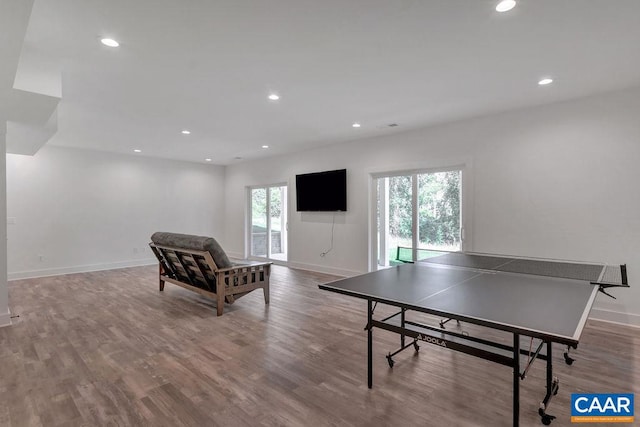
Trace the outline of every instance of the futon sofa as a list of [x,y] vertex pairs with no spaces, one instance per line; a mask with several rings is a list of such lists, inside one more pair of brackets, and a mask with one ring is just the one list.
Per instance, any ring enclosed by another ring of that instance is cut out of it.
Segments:
[[233,304],[235,300],[254,290],[263,288],[265,303],[269,304],[269,281],[271,266],[271,262],[252,262],[248,261],[237,263],[231,262],[225,252],[214,238],[184,234],[164,232],[156,232],[151,237],[150,247],[159,261],[159,290],[163,292],[165,281],[193,291],[217,301],[217,316],[223,315],[224,303]]

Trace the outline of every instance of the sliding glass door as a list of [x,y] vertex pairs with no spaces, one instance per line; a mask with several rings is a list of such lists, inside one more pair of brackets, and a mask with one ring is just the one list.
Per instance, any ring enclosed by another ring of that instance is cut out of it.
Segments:
[[287,189],[286,185],[272,185],[270,186],[249,188],[250,206],[249,238],[250,256],[256,257],[287,261]]
[[376,237],[371,240],[377,244],[377,264],[378,268],[416,261],[440,253],[437,251],[461,251],[462,234],[461,217],[461,194],[462,170],[456,170],[433,172],[401,173],[375,177],[374,182],[375,199],[377,203],[377,222]]

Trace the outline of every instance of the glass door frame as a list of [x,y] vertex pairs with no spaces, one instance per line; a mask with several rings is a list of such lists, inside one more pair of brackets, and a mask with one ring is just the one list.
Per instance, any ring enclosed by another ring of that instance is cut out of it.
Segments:
[[[273,184],[246,186],[246,211],[245,220],[245,253],[244,258],[249,259],[268,260],[276,262],[288,262],[288,223],[289,219],[288,204],[288,184],[285,182]],[[265,189],[266,211],[266,256],[260,256],[252,255],[253,235],[252,191],[257,189]],[[271,188],[285,188],[282,201],[281,214],[284,219],[284,224],[281,224],[281,245],[286,259],[276,258],[272,258],[271,202]]]
[[[369,172],[369,250],[368,271],[374,271],[385,267],[378,266],[379,248],[378,236],[377,195],[379,178],[388,178],[398,176],[415,176],[422,174],[455,171],[461,171],[460,199],[461,219],[460,227],[461,251],[468,251],[472,249],[471,228],[471,209],[473,205],[473,194],[472,183],[469,177],[471,173],[470,161],[445,167],[421,167],[374,172]],[[418,242],[419,236],[417,231],[418,225],[418,201],[416,197],[412,197],[412,258],[417,260]],[[412,179],[412,194],[418,194],[418,179]]]

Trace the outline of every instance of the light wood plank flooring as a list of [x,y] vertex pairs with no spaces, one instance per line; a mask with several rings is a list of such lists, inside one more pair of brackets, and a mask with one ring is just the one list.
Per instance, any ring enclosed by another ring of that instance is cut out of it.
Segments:
[[[395,368],[389,369],[384,355],[398,346],[397,335],[375,330],[374,389],[366,388],[366,302],[319,290],[317,284],[333,280],[332,276],[274,266],[272,278],[270,306],[265,306],[261,290],[252,293],[225,307],[224,316],[216,317],[215,302],[168,283],[164,292],[158,292],[156,267],[141,267],[9,282],[11,312],[18,315],[13,326],[0,329],[0,426],[467,426],[509,426],[511,422],[511,369],[425,343],[418,354],[408,350],[396,356]],[[590,320],[572,366],[564,365],[560,346],[556,350],[555,373],[560,379],[560,390],[548,411],[558,417],[553,426],[570,426],[570,397],[572,392],[640,392],[640,334],[637,329]],[[544,362],[538,361],[521,387],[521,426],[541,426],[536,408],[544,393]]]

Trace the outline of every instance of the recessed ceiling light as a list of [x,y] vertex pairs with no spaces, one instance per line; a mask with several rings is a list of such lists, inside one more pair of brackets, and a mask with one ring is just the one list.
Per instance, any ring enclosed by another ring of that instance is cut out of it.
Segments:
[[111,47],[118,47],[120,43],[115,40],[110,38],[103,38],[102,40],[101,38],[101,43],[106,46]]
[[268,96],[268,98],[269,100],[276,101],[280,99],[280,96],[274,93],[273,93]]
[[269,145],[262,145],[262,148],[265,149],[269,148]]
[[514,0],[502,0],[496,7],[496,11],[499,12],[505,12],[509,11],[515,7],[516,5],[516,1]]
[[540,85],[547,85],[552,83],[553,81],[553,79],[549,78],[543,78],[537,83]]
[[361,126],[361,124],[359,123],[354,123],[353,122],[352,127],[356,128],[360,128]]
[[206,162],[210,162],[213,160],[210,158],[206,158],[205,160]]
[[143,150],[137,149],[132,150],[136,153],[141,153],[142,151]]
[[182,130],[181,132],[182,134],[187,135],[191,134],[192,133],[188,130]]

